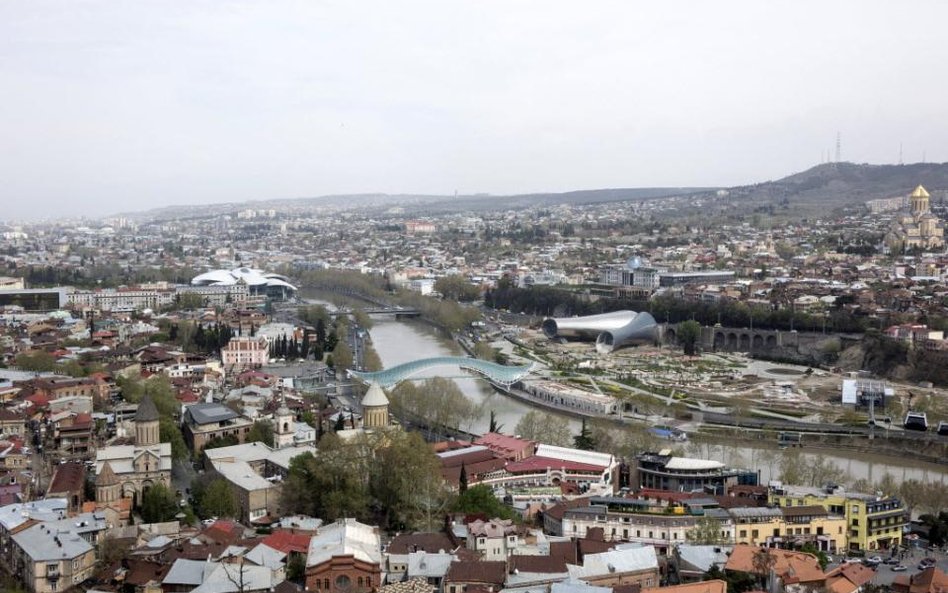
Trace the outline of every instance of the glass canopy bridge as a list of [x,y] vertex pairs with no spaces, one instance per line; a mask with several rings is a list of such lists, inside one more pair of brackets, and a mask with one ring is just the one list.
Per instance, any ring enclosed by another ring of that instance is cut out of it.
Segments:
[[442,366],[455,366],[474,374],[486,378],[490,381],[508,388],[515,383],[521,380],[532,372],[534,364],[518,366],[506,366],[475,358],[446,356],[420,359],[375,372],[348,370],[351,376],[367,384],[377,382],[383,389],[390,389],[402,381],[430,368]]

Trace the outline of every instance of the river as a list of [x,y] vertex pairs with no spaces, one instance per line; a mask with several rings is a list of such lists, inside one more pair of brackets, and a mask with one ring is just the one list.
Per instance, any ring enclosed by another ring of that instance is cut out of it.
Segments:
[[[415,319],[395,320],[389,317],[373,318],[373,326],[370,332],[372,344],[385,368],[418,359],[440,356],[464,355],[458,345],[430,324]],[[948,483],[948,467],[907,459],[881,455],[842,451],[807,451],[802,454],[805,458],[813,459],[819,456],[837,465],[853,479],[880,480],[887,472],[900,481],[910,479]],[[458,368],[436,367],[419,376],[444,376],[453,378],[465,396],[479,406],[480,415],[467,426],[461,427],[470,432],[482,433],[487,431],[492,410],[503,432],[512,432],[520,417],[535,408],[496,392],[483,380],[471,377]],[[763,484],[776,477],[779,471],[779,450],[775,447],[759,446],[747,444],[731,445],[725,443],[688,450],[689,454],[719,460],[732,465],[759,469]],[[579,422],[573,418],[567,418],[574,432],[578,432]]]

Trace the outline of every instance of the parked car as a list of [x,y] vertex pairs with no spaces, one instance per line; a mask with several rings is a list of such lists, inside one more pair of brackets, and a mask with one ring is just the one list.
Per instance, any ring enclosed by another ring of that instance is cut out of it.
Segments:
[[902,564],[898,564],[890,567],[890,570],[894,572],[899,572],[906,571],[907,567],[906,566]]

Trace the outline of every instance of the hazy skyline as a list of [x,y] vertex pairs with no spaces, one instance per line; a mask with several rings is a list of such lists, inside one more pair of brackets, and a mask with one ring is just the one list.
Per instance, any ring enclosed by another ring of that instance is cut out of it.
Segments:
[[439,194],[488,192],[496,194],[622,187],[738,185],[777,178],[818,164],[841,132],[843,161],[897,163],[902,143],[905,162],[948,160],[944,69],[948,52],[942,31],[948,4],[940,2],[679,2],[673,3],[521,1],[339,2],[184,2],[0,0],[0,164],[1,220],[112,213],[168,205],[370,192]]

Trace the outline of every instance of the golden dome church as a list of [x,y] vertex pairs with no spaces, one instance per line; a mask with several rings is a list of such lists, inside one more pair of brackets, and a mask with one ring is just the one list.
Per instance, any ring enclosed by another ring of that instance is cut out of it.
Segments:
[[919,185],[909,196],[911,212],[901,214],[893,223],[892,227],[885,237],[885,243],[892,253],[902,253],[917,249],[925,250],[942,249],[944,245],[944,223],[933,214],[930,209],[930,196],[923,186]]

